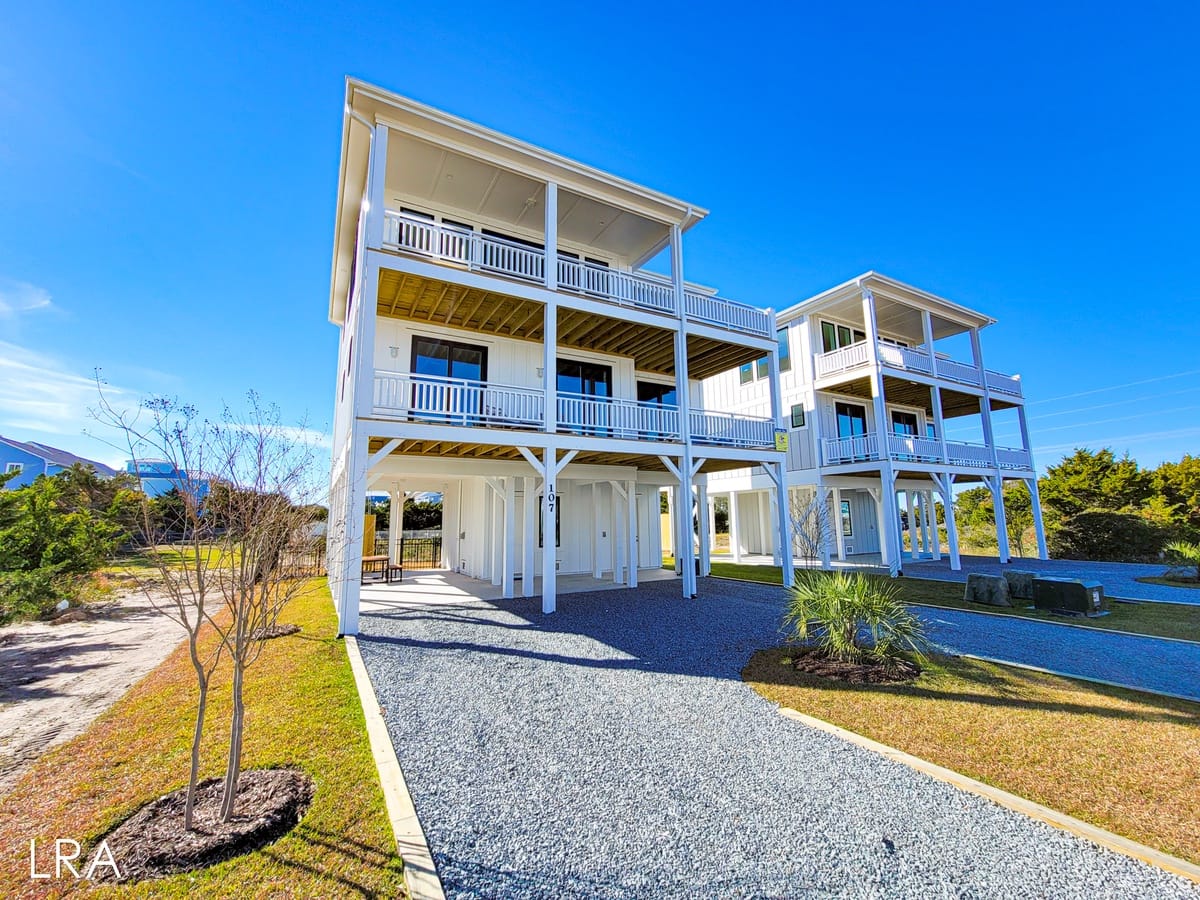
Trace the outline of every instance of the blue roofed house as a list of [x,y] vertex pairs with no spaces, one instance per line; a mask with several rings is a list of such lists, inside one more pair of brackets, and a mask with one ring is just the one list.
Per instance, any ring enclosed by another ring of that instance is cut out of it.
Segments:
[[93,468],[100,476],[111,477],[116,474],[116,470],[102,463],[81,457],[69,452],[37,442],[22,442],[0,435],[0,471],[6,474],[15,473],[3,486],[8,489],[15,489],[29,484],[40,475],[53,475],[78,463]]
[[138,479],[145,494],[150,497],[157,497],[176,489],[190,486],[196,497],[201,500],[208,495],[209,487],[208,479],[195,474],[181,471],[175,463],[165,460],[152,460],[141,459],[126,461],[126,472]]

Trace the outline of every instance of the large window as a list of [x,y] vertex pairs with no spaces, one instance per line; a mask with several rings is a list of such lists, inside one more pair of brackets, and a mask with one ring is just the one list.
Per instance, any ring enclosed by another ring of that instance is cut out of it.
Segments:
[[780,372],[790,371],[791,367],[790,351],[788,335],[788,329],[786,327],[778,329],[777,336],[779,348],[778,354]]
[[755,372],[753,363],[746,363],[739,367],[739,381],[742,386],[750,383],[754,380]]
[[414,337],[411,370],[414,375],[427,375],[479,381],[485,381],[487,369],[487,348],[444,340],[420,337]]
[[792,405],[790,412],[791,422],[791,428],[801,428],[805,426],[805,410],[802,404]]
[[564,393],[579,394],[591,397],[611,397],[612,367],[588,362],[559,358],[557,366],[557,390]]
[[482,392],[478,390],[449,388],[441,379],[447,378],[460,379],[478,384],[487,380],[487,348],[433,338],[413,337],[411,372],[413,376],[411,407],[411,415],[417,418],[450,421],[460,424],[478,424],[482,403]]
[[672,385],[652,382],[638,381],[637,386],[638,402],[644,405],[669,406],[676,406],[677,402],[676,387]]
[[[743,364],[739,369],[739,381],[741,385],[748,384],[757,378],[762,379],[768,377],[769,371],[769,357],[763,357],[752,363]],[[777,330],[779,368],[780,372],[790,371],[791,365],[788,329],[784,327]]]
[[866,435],[866,414],[864,406],[854,404],[838,402],[835,407],[838,437],[844,438]]
[[589,362],[567,359],[559,359],[557,369],[557,390],[559,394],[558,409],[561,423],[564,428],[577,434],[606,435],[610,433],[610,410],[607,402],[596,404],[596,400],[608,400],[612,395],[612,367]]
[[893,433],[908,436],[916,436],[918,432],[918,421],[916,413],[896,410],[892,410],[892,419]]
[[866,336],[863,331],[841,324],[825,321],[821,321],[821,330],[823,351],[828,352],[857,343],[865,341]]

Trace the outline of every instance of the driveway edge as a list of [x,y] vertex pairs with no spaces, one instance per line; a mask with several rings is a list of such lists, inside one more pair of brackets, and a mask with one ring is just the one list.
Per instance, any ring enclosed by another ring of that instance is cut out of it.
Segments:
[[397,850],[404,864],[404,874],[412,900],[445,900],[445,894],[425,836],[421,826],[371,683],[354,636],[346,635],[344,640],[364,715],[372,754],[375,760],[389,818],[396,842]]
[[1120,836],[1060,812],[984,783],[843,728],[787,707],[779,707],[778,712],[782,716],[836,736],[851,743],[879,754],[929,776],[1070,833],[1096,844],[1200,884],[1200,866]]

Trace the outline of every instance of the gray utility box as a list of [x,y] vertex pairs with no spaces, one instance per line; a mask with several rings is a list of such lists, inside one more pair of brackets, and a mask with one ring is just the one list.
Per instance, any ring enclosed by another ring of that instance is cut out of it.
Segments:
[[1105,614],[1107,607],[1102,584],[1098,582],[1086,582],[1078,579],[1039,577],[1033,580],[1033,600],[1036,608],[1055,612],[1089,616],[1096,616]]

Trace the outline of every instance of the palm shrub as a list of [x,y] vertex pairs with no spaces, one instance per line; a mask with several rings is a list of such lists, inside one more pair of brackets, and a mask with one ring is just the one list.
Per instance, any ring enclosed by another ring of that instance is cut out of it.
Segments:
[[792,641],[815,647],[831,658],[849,662],[869,661],[889,666],[895,664],[905,652],[922,660],[929,646],[923,632],[923,623],[900,601],[897,589],[888,582],[859,573],[809,571],[800,573],[791,591],[783,624]]
[[1177,541],[1170,544],[1165,548],[1173,564],[1180,566],[1192,567],[1194,569],[1193,576],[1194,580],[1200,582],[1200,542]]

